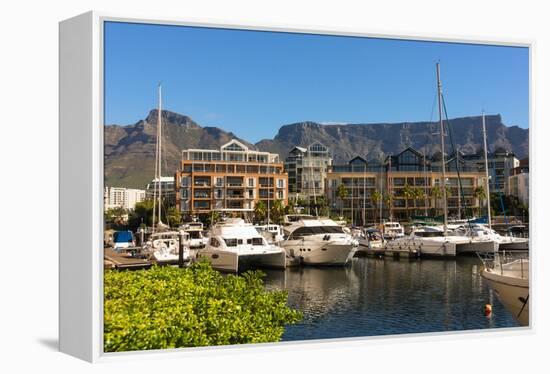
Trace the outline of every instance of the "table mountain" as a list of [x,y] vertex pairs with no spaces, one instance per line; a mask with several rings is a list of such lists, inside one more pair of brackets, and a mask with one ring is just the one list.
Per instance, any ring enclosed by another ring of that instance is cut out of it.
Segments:
[[[440,150],[439,123],[435,122],[423,122],[342,124],[330,125],[313,122],[300,122],[281,127],[274,139],[266,139],[255,144],[259,149],[275,152],[285,156],[295,145],[307,146],[315,141],[319,141],[330,149],[337,162],[347,161],[358,155],[371,160],[378,160],[381,155],[396,154],[410,146],[430,156]],[[503,125],[501,115],[486,115],[487,136],[489,151],[499,148],[515,152],[520,159],[528,156],[528,130],[514,126]],[[446,136],[446,152],[449,154],[451,137],[456,147],[466,154],[475,153],[483,147],[482,127],[481,116],[450,119],[451,136]]]
[[[182,149],[192,148],[215,149],[233,139],[237,139],[251,148],[278,153],[284,158],[295,145],[306,146],[317,140],[330,148],[337,162],[345,162],[358,154],[371,160],[379,159],[380,155],[395,154],[407,147],[411,146],[430,155],[439,150],[439,137],[435,134],[439,128],[438,123],[423,122],[405,123],[347,124],[329,125],[312,122],[301,122],[282,126],[274,139],[265,139],[255,144],[251,144],[232,133],[216,127],[202,127],[187,116],[163,110],[163,175],[172,175],[177,168]],[[151,180],[154,174],[157,110],[151,110],[147,117],[132,125],[107,125],[104,130],[105,158],[105,185],[142,188]],[[487,115],[486,120],[489,149],[503,148],[515,152],[519,158],[527,157],[528,153],[528,130],[517,127],[503,125],[501,115]],[[452,135],[455,144],[465,153],[474,153],[482,147],[481,116],[450,119]],[[447,137],[448,145],[451,140]]]

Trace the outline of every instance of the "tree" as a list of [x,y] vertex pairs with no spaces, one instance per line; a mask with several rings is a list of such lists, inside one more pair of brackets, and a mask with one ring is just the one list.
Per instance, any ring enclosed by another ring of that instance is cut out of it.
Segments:
[[260,222],[264,221],[265,217],[266,219],[267,209],[266,204],[261,200],[255,204],[254,211],[254,215],[256,220]]
[[345,199],[348,197],[349,193],[345,185],[344,184],[340,184],[337,188],[336,193],[337,196],[340,200],[341,204],[340,216],[343,216],[344,199]]
[[137,203],[131,212],[129,216],[129,222],[128,222],[130,230],[135,231],[142,223],[147,226],[152,226],[153,201],[154,200],[146,200]]
[[440,199],[443,197],[443,190],[438,186],[433,186],[431,189],[430,194],[433,199],[434,197],[434,206],[435,214],[433,215],[437,215],[438,201]]
[[408,208],[408,201],[413,198],[414,198],[414,191],[412,187],[407,184],[406,183],[402,191],[403,195],[405,199],[405,205],[407,217],[410,219],[410,214]]
[[168,209],[167,216],[167,220],[168,224],[172,227],[176,227],[180,225],[181,221],[181,212],[175,207],[171,207]]
[[417,202],[423,200],[425,197],[425,191],[421,188],[414,188],[413,191],[413,197],[415,201],[415,206],[417,206]]
[[370,196],[370,199],[374,207],[373,218],[374,216],[374,221],[376,221],[376,212],[378,209],[376,208],[378,204],[382,198],[383,197],[381,192],[377,190],[376,190],[372,192]]
[[480,185],[475,188],[473,192],[473,197],[477,199],[479,208],[481,208],[481,200],[485,200],[487,197],[487,195],[485,189],[482,185]]
[[391,220],[391,214],[392,206],[394,198],[393,194],[389,193],[385,193],[383,197],[384,202],[387,204],[390,217],[389,217]]
[[282,224],[283,223],[283,219],[285,212],[285,207],[282,201],[277,199],[272,202],[270,209],[270,220],[278,224]]
[[292,214],[296,212],[296,202],[292,200],[289,200],[288,204],[285,207],[285,214]]
[[314,203],[313,201],[310,205],[313,210],[316,211],[319,216],[328,216],[328,204],[326,199],[325,196],[317,196]]
[[108,223],[112,223],[116,226],[120,226],[123,225],[125,220],[128,213],[129,212],[125,209],[121,207],[114,207],[108,209],[104,212],[105,222]]

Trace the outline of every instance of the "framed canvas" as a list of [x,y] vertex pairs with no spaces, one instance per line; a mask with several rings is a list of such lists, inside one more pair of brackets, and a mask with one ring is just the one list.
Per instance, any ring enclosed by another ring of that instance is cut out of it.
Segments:
[[342,344],[380,338],[464,333],[477,334],[530,330],[533,326],[530,265],[534,247],[529,219],[533,198],[530,188],[530,84],[531,42],[452,40],[437,37],[364,34],[349,30],[290,29],[275,25],[215,24],[173,19],[142,19],[91,12],[60,22],[60,350],[91,362],[143,354],[192,354],[196,352],[338,342]]

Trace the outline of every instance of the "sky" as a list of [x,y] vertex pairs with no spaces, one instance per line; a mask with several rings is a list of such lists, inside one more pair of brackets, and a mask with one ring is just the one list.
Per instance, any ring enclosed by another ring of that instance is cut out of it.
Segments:
[[251,142],[274,137],[281,125],[309,120],[321,123],[365,123],[430,121],[438,119],[434,104],[437,89],[435,63],[440,62],[443,91],[449,118],[478,115],[484,110],[488,114],[501,114],[504,124],[527,128],[529,124],[529,50],[523,47],[497,46],[273,32],[108,22],[104,31],[105,124],[129,125],[145,118],[150,110],[157,107],[157,86],[162,83],[164,109],[187,115],[200,125],[219,127]]

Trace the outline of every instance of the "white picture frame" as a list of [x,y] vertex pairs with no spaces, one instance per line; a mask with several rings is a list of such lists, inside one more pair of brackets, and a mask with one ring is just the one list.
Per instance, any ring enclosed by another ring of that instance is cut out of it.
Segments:
[[[103,218],[103,22],[111,21],[239,29],[389,38],[500,45],[529,47],[531,62],[534,42],[530,40],[492,40],[454,39],[429,35],[409,35],[368,33],[343,29],[321,30],[310,28],[302,28],[285,25],[212,23],[207,21],[166,18],[150,19],[91,11],[61,22],[59,26],[59,150],[60,154],[59,173],[59,217],[59,343],[60,351],[90,362],[100,362],[116,360],[122,357],[182,355],[199,352],[216,354],[212,347],[158,351],[115,353],[104,354],[103,349],[103,286],[103,247],[102,240]],[[338,346],[363,343],[379,337],[268,344],[283,349],[295,349],[296,345],[332,344]],[[515,331],[465,332],[474,338],[478,334],[526,334],[526,328]],[[264,349],[266,344],[254,346],[233,346],[220,348],[225,350]],[[421,334],[407,337],[420,341],[425,338],[449,333],[436,334]],[[532,330],[537,323],[534,315],[530,326],[527,330]],[[537,248],[531,225],[532,248]],[[530,144],[533,144],[534,130],[530,127]],[[536,253],[532,250],[531,263],[536,257]],[[530,202],[535,200],[531,191]],[[530,124],[533,116],[530,109]]]

